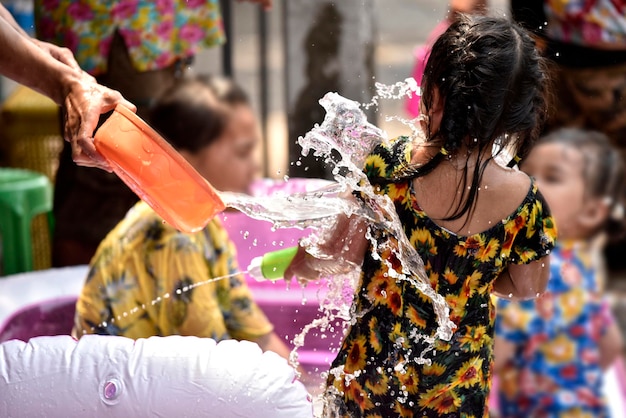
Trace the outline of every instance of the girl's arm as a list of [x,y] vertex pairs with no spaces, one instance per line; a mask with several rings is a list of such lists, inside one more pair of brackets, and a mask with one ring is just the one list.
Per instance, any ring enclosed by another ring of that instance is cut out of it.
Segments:
[[291,350],[289,348],[281,338],[273,331],[269,333],[252,340],[254,342],[258,344],[260,348],[264,351],[272,351],[279,355],[287,360],[289,360]]
[[613,322],[606,331],[599,341],[600,359],[600,365],[603,370],[607,370],[620,355],[622,355],[624,348],[624,343],[623,336],[616,322]]
[[107,88],[97,83],[94,78],[83,72],[75,62],[74,57],[68,58],[68,50],[34,40],[18,27],[6,9],[0,6],[0,74],[43,94],[64,108],[66,116],[64,138],[72,143],[73,159],[77,164],[108,169],[108,164],[97,152],[93,143],[93,133],[97,125],[100,114],[110,111],[119,103],[135,111],[135,106],[125,100],[119,92]]
[[342,214],[337,217],[334,225],[326,235],[319,240],[312,250],[300,246],[296,255],[285,273],[285,279],[295,277],[301,281],[315,280],[328,276],[347,273],[355,268],[361,266],[368,245],[368,241],[365,235],[368,227],[367,221],[358,215],[347,216]]
[[545,291],[549,279],[550,271],[549,256],[545,256],[537,260],[527,264],[512,264],[498,276],[494,283],[493,292],[496,296],[508,299],[531,299],[536,297]]
[[504,367],[511,361],[515,354],[515,344],[509,340],[496,335],[494,342],[494,374],[497,375],[501,373]]

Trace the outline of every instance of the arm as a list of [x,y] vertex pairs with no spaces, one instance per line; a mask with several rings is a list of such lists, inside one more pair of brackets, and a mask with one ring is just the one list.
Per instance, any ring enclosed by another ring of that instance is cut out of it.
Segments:
[[74,161],[79,165],[94,166],[108,169],[108,165],[95,149],[92,136],[97,125],[100,114],[111,111],[119,102],[135,111],[135,106],[123,99],[120,93],[100,85],[92,77],[81,71],[73,58],[69,58],[65,50],[46,43],[35,41],[17,28],[14,20],[3,7],[0,7],[0,74],[41,93],[52,99],[57,104],[64,107],[66,115],[64,135],[65,139],[72,143]]
[[252,340],[254,342],[256,342],[263,351],[272,351],[276,353],[285,359],[289,360],[289,356],[291,351],[287,345],[280,338],[274,331],[269,333]]
[[545,291],[550,274],[549,256],[545,256],[528,264],[512,264],[498,276],[494,283],[493,292],[496,296],[506,299],[530,299],[536,297]]
[[14,29],[23,37],[31,41],[40,48],[49,54],[55,59],[75,69],[80,70],[80,66],[76,61],[71,51],[67,48],[58,46],[51,43],[41,41],[35,38],[31,38],[29,34],[25,32],[6,8],[0,4],[0,19],[4,19],[8,25]]
[[355,266],[360,267],[363,261],[368,242],[365,235],[368,227],[367,221],[358,215],[351,216],[339,215],[329,233],[318,242],[313,249],[300,246],[296,255],[285,273],[285,279],[295,277],[301,281],[316,280],[329,275],[344,274],[354,269]]
[[624,348],[624,343],[623,336],[616,322],[613,322],[606,331],[599,341],[600,359],[600,365],[603,370],[607,370],[618,357],[622,355]]
[[515,344],[509,340],[505,338],[499,337],[496,335],[494,342],[494,374],[498,375],[501,374],[504,368],[513,358],[515,354]]

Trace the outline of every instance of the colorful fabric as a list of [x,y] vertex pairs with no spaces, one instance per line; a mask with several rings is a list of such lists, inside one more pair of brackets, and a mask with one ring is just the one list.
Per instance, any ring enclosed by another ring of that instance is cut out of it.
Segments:
[[592,262],[591,252],[585,244],[559,243],[550,257],[551,275],[546,293],[540,299],[518,302],[499,300],[496,330],[497,335],[514,344],[515,352],[512,361],[502,373],[499,401],[503,417],[607,417],[608,413],[601,391],[602,383],[602,371],[599,364],[599,340],[611,323],[606,314],[606,303],[599,292],[597,274]]
[[[254,339],[272,331],[273,327],[253,300],[251,293],[237,265],[235,249],[220,221],[214,218],[202,231],[192,234],[181,233],[165,223],[146,203],[140,201],[104,240],[94,257],[77,305],[74,334],[79,336],[85,333],[120,335],[136,339],[152,336],[187,335],[212,338],[218,341],[229,338]],[[231,276],[225,279],[206,283],[208,279]]]
[[219,6],[219,0],[77,0],[35,0],[37,35],[39,39],[52,42],[69,48],[74,54],[81,68],[93,75],[99,75],[107,71],[107,59],[114,33],[118,31],[125,41],[131,59],[136,70],[141,72],[160,69],[170,66],[180,59],[191,57],[201,48],[221,44],[224,40],[223,26]]
[[[377,256],[372,256],[370,247],[362,267],[362,275],[354,305],[356,321],[351,327],[332,366],[327,382],[330,401],[327,408],[340,416],[388,417],[392,416],[447,417],[487,417],[487,398],[490,386],[495,311],[490,296],[494,281],[508,265],[528,263],[546,255],[554,245],[555,229],[544,201],[533,182],[522,204],[507,218],[486,231],[468,236],[456,235],[440,227],[423,212],[412,188],[412,178],[392,183],[387,181],[410,163],[412,147],[409,138],[401,137],[390,146],[379,145],[367,159],[364,171],[370,179],[382,178],[379,192],[388,196],[394,204],[406,234],[424,262],[426,272],[433,288],[444,297],[450,308],[450,318],[457,327],[450,342],[435,339],[435,351],[425,353],[424,357],[431,364],[419,364],[418,358],[427,345],[419,334],[434,337],[437,326],[436,317],[431,301],[407,281],[393,279],[388,268],[398,268],[400,263],[388,248]],[[386,232],[372,228],[371,232],[381,244],[388,238]]]
[[623,46],[626,42],[626,1],[622,0],[546,0],[544,6],[547,19],[546,33],[552,39],[589,47],[601,47],[605,45],[612,45]]

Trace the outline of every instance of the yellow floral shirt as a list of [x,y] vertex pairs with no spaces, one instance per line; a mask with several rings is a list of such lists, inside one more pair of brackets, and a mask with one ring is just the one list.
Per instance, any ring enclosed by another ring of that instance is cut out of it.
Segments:
[[223,43],[224,37],[223,27],[218,0],[111,0],[107,1],[95,0],[35,0],[35,13],[37,38],[70,48],[81,68],[93,75],[99,75],[106,72],[108,55],[114,32],[118,31],[124,40],[135,69],[141,72],[168,67],[180,59],[193,56],[200,48],[213,46]]
[[[181,233],[165,223],[146,203],[139,201],[109,234],[101,244],[91,263],[91,267],[78,301],[73,335],[78,336],[88,333],[125,336],[132,338],[146,338],[150,336],[191,335],[219,340],[231,338],[253,340],[272,331],[273,327],[264,314],[255,303],[237,264],[234,246],[218,219],[213,219],[203,230],[193,234]],[[209,279],[233,275],[224,279],[206,283]]]

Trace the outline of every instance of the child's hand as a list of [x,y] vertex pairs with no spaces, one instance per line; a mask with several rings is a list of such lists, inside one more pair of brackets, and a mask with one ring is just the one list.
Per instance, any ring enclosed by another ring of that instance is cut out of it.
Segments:
[[304,247],[299,246],[296,254],[289,266],[286,270],[283,278],[288,281],[295,278],[300,284],[304,286],[310,281],[319,279],[323,276],[320,271],[316,269],[317,260],[308,253]]
[[305,248],[300,246],[296,255],[289,266],[286,270],[284,276],[285,280],[290,280],[294,277],[303,287],[310,281],[318,280],[322,278],[344,275],[353,271],[360,267],[360,263],[358,264],[351,260],[342,257],[334,258],[324,254],[319,257],[314,256]]

